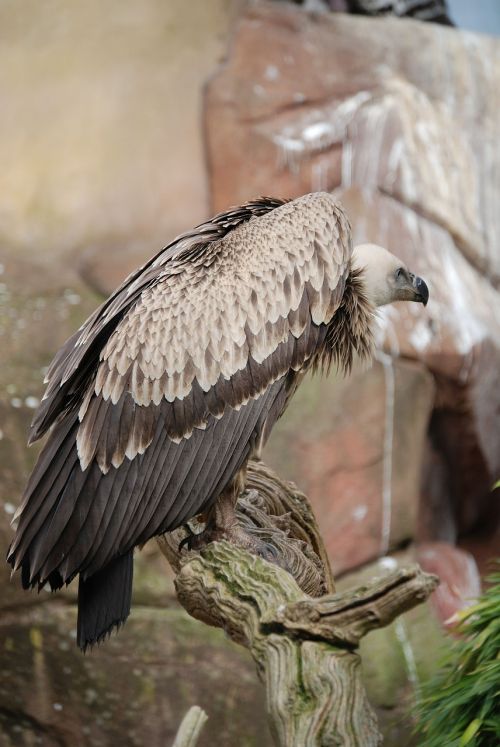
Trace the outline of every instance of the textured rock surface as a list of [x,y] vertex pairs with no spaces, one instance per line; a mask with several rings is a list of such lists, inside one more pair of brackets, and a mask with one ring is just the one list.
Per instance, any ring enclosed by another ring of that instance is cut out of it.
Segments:
[[74,274],[17,255],[12,252],[0,251],[0,342],[2,350],[2,365],[0,369],[0,544],[2,559],[0,563],[0,608],[18,604],[31,604],[34,598],[20,591],[19,584],[9,583],[10,569],[3,560],[12,535],[10,524],[28,474],[36,458],[37,448],[27,450],[26,443],[29,424],[42,392],[43,372],[53,353],[81,322],[96,304],[96,296],[85,287]]
[[[499,427],[500,397],[495,374],[500,364],[500,296],[486,277],[475,270],[455,245],[449,233],[436,223],[421,217],[385,195],[350,188],[340,195],[353,218],[355,241],[361,242],[372,236],[414,266],[430,283],[432,301],[425,311],[404,305],[383,310],[380,315],[380,344],[394,354],[419,360],[434,374],[437,390],[435,408],[431,420],[430,441],[446,467],[446,483],[440,491],[439,502],[453,501],[454,534],[473,528],[480,517],[486,514],[491,501],[490,490],[493,479],[500,469],[500,431]],[[426,489],[436,485],[435,467],[429,465],[430,473],[426,477]]]
[[75,608],[47,603],[21,615],[3,616],[0,625],[2,645],[2,663],[0,677],[0,747],[22,747],[39,744],[45,747],[93,747],[118,744],[128,747],[171,744],[183,715],[191,705],[198,704],[208,712],[209,718],[198,744],[206,747],[215,743],[231,747],[244,735],[248,745],[272,745],[265,721],[263,694],[250,659],[243,650],[225,639],[222,633],[194,621],[178,609],[136,608],[124,630],[84,657],[76,647],[74,638]]
[[444,542],[430,542],[417,545],[417,559],[422,568],[428,572],[438,575],[441,581],[440,585],[433,595],[431,602],[440,620],[445,623],[460,610],[474,602],[481,593],[481,582],[477,566],[473,556],[467,552]]
[[495,94],[500,68],[500,45],[497,39],[398,19],[371,20],[336,14],[315,15],[287,6],[261,2],[252,4],[238,24],[228,63],[212,81],[207,94],[207,125],[211,154],[211,181],[214,206],[221,209],[230,198],[238,201],[272,186],[290,197],[312,189],[328,189],[355,184],[378,189],[444,225],[460,242],[476,265],[500,278],[500,259],[495,251],[499,229],[494,211],[500,185],[493,166],[500,115]]
[[335,575],[374,559],[410,540],[416,533],[424,443],[429,417],[434,401],[434,386],[432,378],[422,366],[384,356],[383,363],[377,362],[369,371],[359,372],[347,379],[327,379],[309,378],[301,386],[287,414],[277,426],[267,449],[267,455],[278,467],[279,472],[290,477],[299,484],[314,505],[325,543],[330,555]]
[[207,190],[200,123],[201,87],[208,73],[223,54],[228,26],[237,2],[213,0],[210,4],[155,0],[112,2],[104,15],[97,0],[80,5],[54,0],[47,6],[31,1],[0,8],[1,47],[0,52],[2,116],[0,120],[0,191],[3,196],[0,211],[0,243],[40,255],[69,253],[81,263],[86,277],[99,290],[112,288],[141,261],[160,248],[177,233],[207,215]]
[[[379,345],[387,353],[420,361],[435,377],[436,395],[421,477],[426,510],[420,514],[419,535],[426,540],[452,540],[487,520],[491,509],[490,485],[500,472],[500,390],[496,382],[500,361],[500,252],[500,215],[496,209],[500,196],[499,159],[496,145],[500,132],[498,97],[500,74],[500,41],[447,28],[398,19],[371,20],[338,14],[311,14],[290,6],[262,2],[250,5],[237,27],[227,63],[212,80],[207,91],[206,125],[213,202],[216,209],[261,193],[275,193],[290,197],[316,189],[335,190],[346,206],[353,224],[355,241],[375,240],[401,256],[429,281],[431,300],[426,310],[413,305],[389,308],[380,314]],[[407,469],[406,460],[394,459],[396,474]],[[352,472],[352,489],[363,476],[362,470]],[[330,452],[343,449],[342,442],[330,443]],[[384,405],[379,397],[379,420],[384,419]],[[356,418],[356,403],[349,412]]]

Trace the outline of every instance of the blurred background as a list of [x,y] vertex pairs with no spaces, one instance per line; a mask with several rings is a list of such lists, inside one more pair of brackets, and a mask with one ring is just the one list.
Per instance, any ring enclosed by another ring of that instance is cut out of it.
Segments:
[[[341,589],[415,560],[441,577],[441,585],[430,602],[363,640],[363,675],[389,745],[411,745],[409,708],[414,690],[435,670],[451,616],[479,593],[490,559],[500,555],[498,490],[491,489],[500,476],[500,39],[500,6],[496,1],[308,0],[304,4],[269,0],[157,0],[72,3],[67,0],[0,0],[0,543],[5,553],[11,534],[10,522],[37,450],[25,448],[28,425],[41,395],[44,370],[58,347],[127,274],[175,236],[215,212],[261,194],[290,197],[317,190],[333,191],[348,209],[356,242],[372,240],[397,253],[428,281],[431,299],[426,309],[411,305],[384,309],[377,325],[377,358],[370,371],[356,371],[350,380],[309,378],[273,434],[265,457],[284,477],[295,480],[312,500]],[[0,746],[169,745],[186,708],[197,703],[210,714],[200,745],[269,745],[262,692],[249,657],[218,632],[189,619],[177,605],[165,560],[150,542],[136,560],[135,607],[124,630],[86,658],[74,646],[75,588],[58,595],[23,593],[0,562]]]

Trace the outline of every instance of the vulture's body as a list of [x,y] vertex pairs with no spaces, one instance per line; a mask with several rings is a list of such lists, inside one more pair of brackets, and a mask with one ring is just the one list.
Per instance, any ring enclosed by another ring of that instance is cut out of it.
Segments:
[[152,537],[175,528],[207,509],[236,485],[250,456],[259,448],[283,412],[305,369],[334,361],[347,370],[354,354],[368,355],[371,344],[370,326],[373,308],[366,299],[362,280],[351,265],[350,227],[345,214],[329,194],[317,193],[289,202],[264,198],[223,214],[180,237],[128,279],[59,351],[48,372],[46,393],[34,421],[30,441],[51,432],[28,483],[20,511],[17,532],[9,552],[9,563],[22,570],[22,585],[58,588],[80,575],[78,642],[85,649],[125,620],[130,610],[133,548]]

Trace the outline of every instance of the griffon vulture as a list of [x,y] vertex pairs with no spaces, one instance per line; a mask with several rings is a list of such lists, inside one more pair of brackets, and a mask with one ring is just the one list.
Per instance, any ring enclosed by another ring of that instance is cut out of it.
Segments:
[[218,536],[265,555],[265,545],[234,523],[234,504],[244,482],[247,459],[261,448],[308,368],[335,365],[348,372],[355,354],[366,359],[371,353],[371,326],[375,307],[399,300],[428,302],[428,287],[394,256],[375,244],[352,248],[350,224],[341,206],[327,193],[313,193],[290,201],[262,198],[230,210],[180,236],[126,280],[60,349],[47,372],[46,392],[32,424],[30,443],[50,433],[28,482],[17,517],[18,527],[7,557],[14,570],[21,568],[22,586],[58,589],[79,575],[77,642],[82,649],[100,640],[125,621],[130,611],[134,548],[155,536],[172,530],[203,511],[207,520],[205,533],[190,538],[194,549]]

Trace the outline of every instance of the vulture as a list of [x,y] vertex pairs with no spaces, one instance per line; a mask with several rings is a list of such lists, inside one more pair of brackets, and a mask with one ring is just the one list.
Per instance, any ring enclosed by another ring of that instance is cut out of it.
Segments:
[[259,452],[308,369],[328,369],[331,364],[348,373],[354,357],[369,358],[372,346],[371,326],[377,306],[400,300],[427,303],[429,293],[424,281],[410,272],[403,262],[379,246],[368,244],[353,249],[350,224],[342,207],[330,194],[318,192],[292,200],[260,198],[219,214],[179,237],[134,273],[101,305],[57,353],[45,376],[46,390],[31,427],[29,443],[49,434],[28,482],[14,522],[18,526],[6,558],[14,571],[20,569],[23,588],[61,588],[79,576],[77,642],[84,651],[124,623],[130,613],[134,548],[203,514],[206,529],[187,540],[194,550],[220,537],[265,557],[269,547],[238,525],[234,510],[249,458]]

